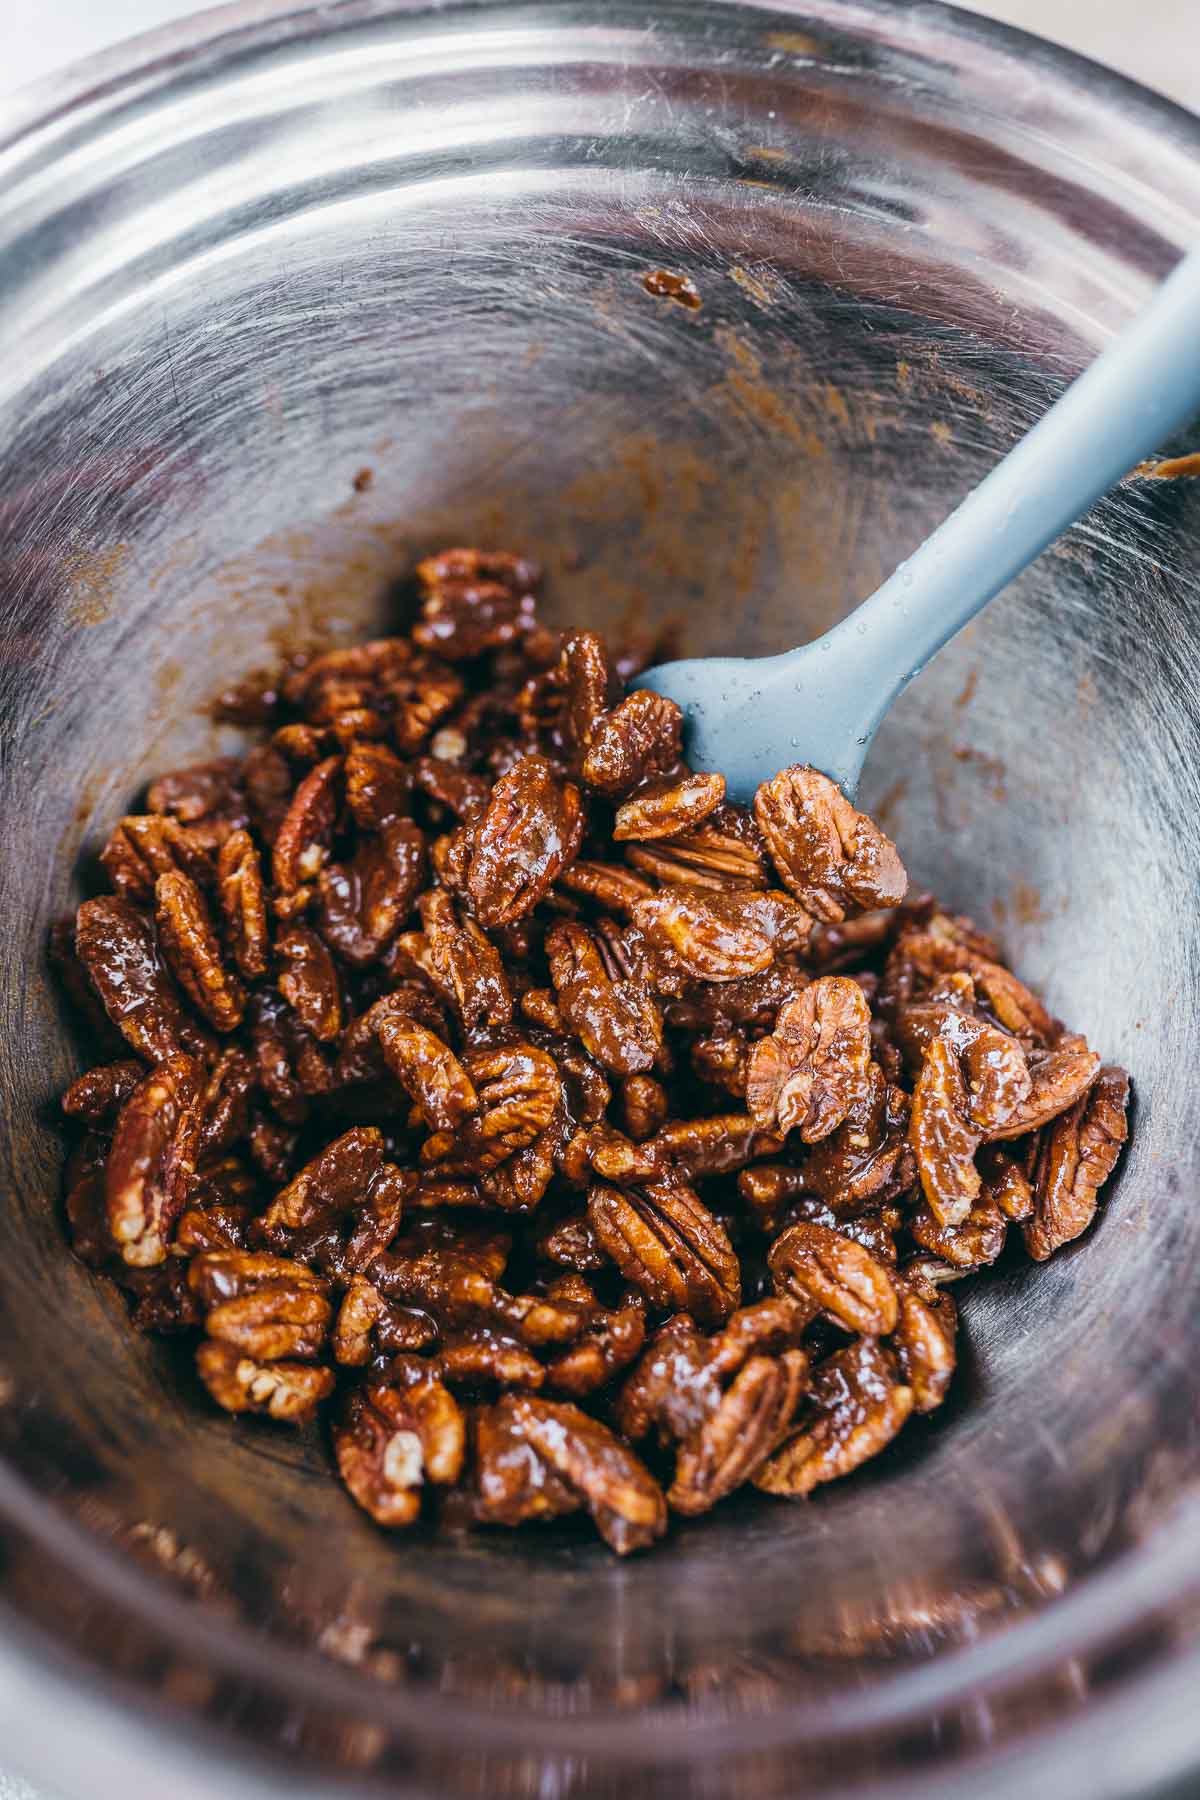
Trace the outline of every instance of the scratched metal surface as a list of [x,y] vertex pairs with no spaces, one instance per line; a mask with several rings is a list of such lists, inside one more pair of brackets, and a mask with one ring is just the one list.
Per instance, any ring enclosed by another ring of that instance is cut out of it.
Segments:
[[[754,8],[623,1],[395,8],[367,1],[309,12],[247,7],[216,49],[94,71],[92,92],[0,145],[0,576],[4,966],[0,982],[0,1167],[9,1210],[0,1276],[0,1604],[154,1716],[131,1733],[118,1706],[91,1732],[132,1794],[152,1793],[166,1755],[182,1793],[226,1792],[251,1748],[417,1793],[788,1794],[800,1757],[813,1791],[939,1791],[943,1781],[1004,1793],[1051,1722],[1061,1791],[1128,1794],[1192,1754],[1195,1719],[1172,1699],[1191,1644],[1196,1553],[1196,1122],[1197,490],[1187,483],[1131,481],[920,678],[881,737],[866,786],[916,875],[996,927],[1053,1005],[1135,1073],[1137,1138],[1100,1229],[1046,1270],[1001,1272],[974,1296],[956,1402],[868,1476],[801,1509],[745,1499],[629,1568],[564,1526],[534,1538],[384,1542],[328,1480],[321,1443],[211,1416],[164,1351],[131,1337],[118,1301],[62,1253],[53,1100],[78,1062],[40,968],[45,926],[74,896],[72,870],[151,772],[214,746],[205,704],[228,676],[296,640],[335,642],[385,621],[411,558],[447,538],[541,545],[559,615],[611,627],[631,616],[682,617],[689,651],[773,649],[825,625],[876,583],[1138,303],[1200,227],[1200,126],[1116,81],[936,8],[859,0]],[[51,1683],[22,1685],[20,1637],[0,1700],[5,1753],[74,1792],[88,1775]],[[697,314],[648,296],[640,277],[660,265],[690,274],[705,302]],[[207,1763],[159,1733],[203,1721]]]

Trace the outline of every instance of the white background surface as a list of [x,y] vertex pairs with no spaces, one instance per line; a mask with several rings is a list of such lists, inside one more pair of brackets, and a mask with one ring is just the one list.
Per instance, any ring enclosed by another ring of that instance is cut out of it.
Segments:
[[[993,0],[977,5],[965,0],[972,9],[1037,32],[1112,65],[1200,112],[1200,0],[1059,0]],[[127,36],[156,27],[196,10],[189,0],[0,0],[0,95]],[[20,1779],[0,1774],[0,1800],[45,1800]]]

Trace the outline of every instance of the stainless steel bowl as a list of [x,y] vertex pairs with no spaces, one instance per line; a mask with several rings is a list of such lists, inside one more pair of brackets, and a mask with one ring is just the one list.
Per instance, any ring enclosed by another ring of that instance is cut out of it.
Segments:
[[[225,680],[296,640],[337,642],[387,618],[392,580],[426,547],[477,538],[544,550],[558,616],[605,624],[679,617],[690,651],[776,649],[825,625],[876,584],[1200,237],[1200,123],[1146,93],[1039,42],[933,4],[569,0],[506,4],[246,0],[38,89],[0,129],[0,564],[2,643],[0,1158],[6,1206],[0,1292],[0,1745],[69,1792],[202,1796],[365,1780],[393,1792],[455,1796],[781,1796],[804,1792],[1127,1794],[1189,1767],[1200,1751],[1197,1248],[1200,674],[1195,619],[1200,497],[1195,483],[1134,477],[917,682],[878,743],[867,787],[918,877],[995,927],[1056,1008],[1135,1073],[1136,1139],[1098,1228],[1046,1269],[1007,1269],[971,1294],[955,1401],[868,1474],[794,1508],[747,1497],[627,1566],[565,1528],[504,1540],[383,1539],[328,1479],[321,1442],[216,1418],[166,1352],[129,1334],[120,1301],[64,1253],[54,1100],[78,1061],[42,966],[47,924],[73,900],[77,869],[146,776],[214,745],[206,703]],[[649,294],[642,277],[661,267],[693,278],[700,311]]]

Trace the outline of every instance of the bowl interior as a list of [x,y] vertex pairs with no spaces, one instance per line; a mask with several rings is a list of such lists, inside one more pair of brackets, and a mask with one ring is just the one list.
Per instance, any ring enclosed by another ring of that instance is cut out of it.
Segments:
[[[331,1481],[322,1438],[216,1416],[174,1353],[131,1334],[120,1297],[69,1258],[62,1238],[56,1097],[82,1061],[43,966],[47,926],[76,900],[108,827],[154,773],[238,742],[208,711],[221,686],[286,649],[385,629],[413,558],[448,541],[522,547],[547,563],[550,617],[619,632],[677,622],[689,653],[775,650],[817,633],[873,588],[1135,308],[1200,224],[1198,133],[1133,90],[934,8],[656,6],[654,24],[622,1],[604,7],[346,11],[337,23],[229,29],[216,51],[149,68],[18,135],[0,157],[0,492],[4,751],[0,807],[8,949],[0,974],[0,1158],[7,1212],[0,1272],[0,1446],[13,1476],[125,1561],[149,1566],[236,1640],[366,1668],[393,1694],[457,1698],[489,1716],[585,1721],[657,1707],[687,1720],[761,1718],[826,1695],[854,1703],[1007,1632],[1134,1555],[1187,1495],[1199,1465],[1190,1267],[1196,1253],[1197,719],[1194,615],[1200,495],[1187,481],[1132,478],[936,661],[906,694],[872,753],[864,799],[899,842],[914,879],[996,932],[1053,1009],[1134,1074],[1135,1139],[1096,1229],[1047,1267],[1005,1266],[971,1290],[953,1401],[868,1472],[796,1507],[744,1496],[628,1567],[572,1528],[449,1539],[381,1536]],[[5,1599],[98,1653],[95,1609],[47,1601],[44,1555],[12,1558]],[[692,277],[700,309],[649,294],[643,277],[660,267]],[[212,1686],[171,1703],[211,1711]]]

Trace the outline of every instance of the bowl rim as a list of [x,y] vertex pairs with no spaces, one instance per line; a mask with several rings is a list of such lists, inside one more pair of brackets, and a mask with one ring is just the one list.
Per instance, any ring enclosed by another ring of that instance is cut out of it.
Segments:
[[[481,1703],[466,1697],[374,1683],[331,1660],[278,1643],[264,1650],[245,1627],[208,1616],[164,1581],[131,1563],[0,1463],[0,1520],[37,1544],[50,1560],[169,1637],[199,1648],[216,1666],[327,1707],[332,1700],[426,1744],[461,1739],[468,1719],[475,1748],[585,1755],[603,1766],[694,1763],[700,1757],[767,1751],[811,1737],[832,1744],[1016,1684],[1061,1661],[1074,1643],[1109,1641],[1159,1607],[1171,1608],[1200,1592],[1200,1501],[1149,1544],[1138,1545],[1040,1611],[985,1640],[947,1653],[935,1663],[907,1669],[868,1693],[785,1703],[768,1715],[697,1718],[670,1706],[570,1718]],[[180,71],[206,63],[218,67],[237,51],[408,14],[494,17],[506,12],[506,0],[231,0],[140,34],[27,85],[0,101],[0,157],[81,114],[102,131],[105,112],[136,93],[152,98]],[[1200,118],[1179,103],[1088,57],[1011,25],[934,0],[711,0],[726,10],[875,26],[921,55],[938,31],[993,56],[1035,57],[1045,83],[1113,110],[1184,151],[1200,172]],[[108,1675],[86,1662],[93,1694],[116,1710],[145,1709],[166,1736],[194,1737],[195,1726],[127,1695]],[[0,1628],[0,1653],[51,1669],[55,1656],[21,1622]],[[1173,1718],[1172,1754],[1200,1757],[1199,1714],[1193,1722]],[[214,1731],[233,1765],[248,1765],[253,1752],[245,1740]],[[544,16],[603,4],[603,0],[535,0]],[[1071,1724],[1090,1728],[1117,1702],[1099,1700]],[[922,1775],[924,1792],[961,1779],[961,1770]],[[1120,1689],[1121,1696],[1153,1686],[1160,1667]],[[1200,1671],[1200,1650],[1177,1657],[1171,1667]],[[686,19],[688,0],[663,0],[669,10]]]

